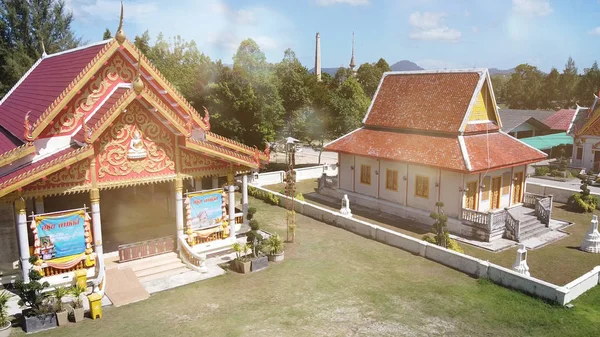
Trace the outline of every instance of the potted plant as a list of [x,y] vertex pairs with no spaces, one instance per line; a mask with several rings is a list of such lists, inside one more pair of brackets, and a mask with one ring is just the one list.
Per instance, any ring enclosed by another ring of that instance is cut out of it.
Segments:
[[21,280],[15,281],[15,287],[18,291],[18,295],[20,299],[18,303],[21,307],[26,307],[22,312],[24,330],[28,333],[55,328],[56,326],[56,317],[48,300],[49,294],[45,291],[49,286],[49,282],[40,282],[42,275],[38,270],[40,263],[39,258],[35,255],[30,258],[30,262],[33,266],[29,273],[30,283],[25,283]]
[[[250,272],[251,264],[247,257],[247,254],[250,249],[249,245],[245,244],[245,246],[238,242],[235,242],[232,247],[236,254],[236,259],[230,263],[230,267],[237,272],[245,274]],[[243,256],[242,254],[243,251]]]
[[8,316],[7,309],[7,303],[10,297],[8,292],[4,290],[0,292],[0,337],[8,337],[11,333],[11,323]]
[[58,325],[63,326],[67,324],[68,320],[68,312],[64,306],[62,300],[69,292],[67,288],[63,286],[57,286],[54,291],[53,295],[56,301],[55,310]]
[[249,207],[247,213],[247,220],[252,220],[254,216],[257,211],[258,210],[254,207]]
[[84,318],[84,312],[83,303],[81,297],[81,295],[87,290],[84,288],[76,285],[70,289],[70,293],[74,296],[73,309],[73,318],[75,322],[79,322],[83,320]]
[[266,241],[266,245],[265,246],[269,261],[276,262],[280,262],[284,260],[284,243],[282,238],[278,234],[274,234],[269,237]]

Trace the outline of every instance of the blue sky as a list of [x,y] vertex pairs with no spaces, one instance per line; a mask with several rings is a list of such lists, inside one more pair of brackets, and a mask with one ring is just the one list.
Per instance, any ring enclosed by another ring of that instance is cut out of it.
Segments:
[[[244,0],[125,0],[125,32],[130,39],[148,29],[152,37],[162,32],[167,36],[181,35],[184,39],[197,41],[198,49],[214,59],[222,59],[224,63],[232,63],[231,58],[241,40],[250,37],[257,41],[271,63],[281,60],[284,50],[289,47],[295,51],[301,62],[309,68],[314,66],[315,33],[321,32],[322,67],[336,67],[349,64],[352,32],[355,31],[356,63],[374,62],[382,56],[391,64],[400,60],[408,59],[428,69],[465,67],[510,68],[522,63],[530,63],[548,72],[553,66],[562,69],[569,56],[573,57],[581,71],[600,57],[600,0],[413,0],[274,0],[270,1]],[[114,33],[118,24],[119,0],[66,0],[67,5],[75,15],[74,30],[86,40],[92,42],[100,40],[106,27]]]

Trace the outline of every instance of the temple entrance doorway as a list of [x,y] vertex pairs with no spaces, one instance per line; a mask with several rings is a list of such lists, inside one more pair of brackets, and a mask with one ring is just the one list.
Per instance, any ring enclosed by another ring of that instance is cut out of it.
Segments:
[[176,235],[175,220],[175,199],[171,182],[137,186],[111,190],[103,190],[100,194],[100,203],[104,252],[115,252],[119,250],[119,246],[134,243]]

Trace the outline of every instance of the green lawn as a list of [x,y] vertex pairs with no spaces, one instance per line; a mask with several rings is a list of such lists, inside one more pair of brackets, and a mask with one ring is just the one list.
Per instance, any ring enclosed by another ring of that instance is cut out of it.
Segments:
[[[302,216],[297,215],[297,242],[287,245],[285,262],[271,265],[266,270],[248,275],[230,274],[156,294],[148,300],[118,308],[104,308],[104,319],[93,321],[88,319],[81,323],[40,333],[35,336],[298,336],[541,336],[591,336],[600,334],[600,287],[578,298],[572,310],[552,305],[523,294],[471,278],[462,273],[409,253]],[[264,229],[285,235],[285,210],[250,198],[250,204],[258,209],[257,217]]]
[[[585,214],[569,212],[563,204],[555,203],[552,218],[566,220],[575,224],[563,229],[571,235],[540,248],[528,252],[528,264],[532,276],[558,285],[564,285],[584,274],[600,264],[600,254],[591,254],[578,250],[581,242],[590,225],[592,213]],[[370,212],[366,212],[359,207],[352,207],[354,217],[363,220],[389,228],[410,236],[420,238],[424,235],[425,231],[415,228],[415,224],[409,220],[398,220],[398,218],[386,217]],[[463,243],[460,243],[466,254],[510,268],[515,261],[517,247],[499,252],[493,252]],[[310,199],[310,193],[314,193],[317,186],[316,180],[306,180],[297,183],[297,191],[307,196],[307,201],[334,210],[339,210],[340,205],[317,202]],[[283,184],[264,186],[274,191],[283,190]],[[596,210],[593,214],[600,215],[600,211]]]

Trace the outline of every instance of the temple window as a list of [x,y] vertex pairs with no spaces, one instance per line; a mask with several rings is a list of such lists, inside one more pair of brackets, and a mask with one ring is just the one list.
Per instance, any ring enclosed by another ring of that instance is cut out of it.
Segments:
[[367,165],[361,165],[360,174],[360,182],[363,184],[370,185],[371,183],[371,166]]
[[576,150],[576,158],[577,160],[581,160],[582,159],[583,149],[582,147],[577,147]]
[[483,187],[482,185],[483,191],[481,199],[482,200],[489,200],[491,187],[491,178],[488,176],[483,179]]
[[393,170],[387,169],[386,172],[386,189],[396,191],[398,191],[398,170]]
[[415,194],[418,197],[427,198],[428,200],[429,196],[429,177],[422,176],[418,175],[416,175],[416,179]]

